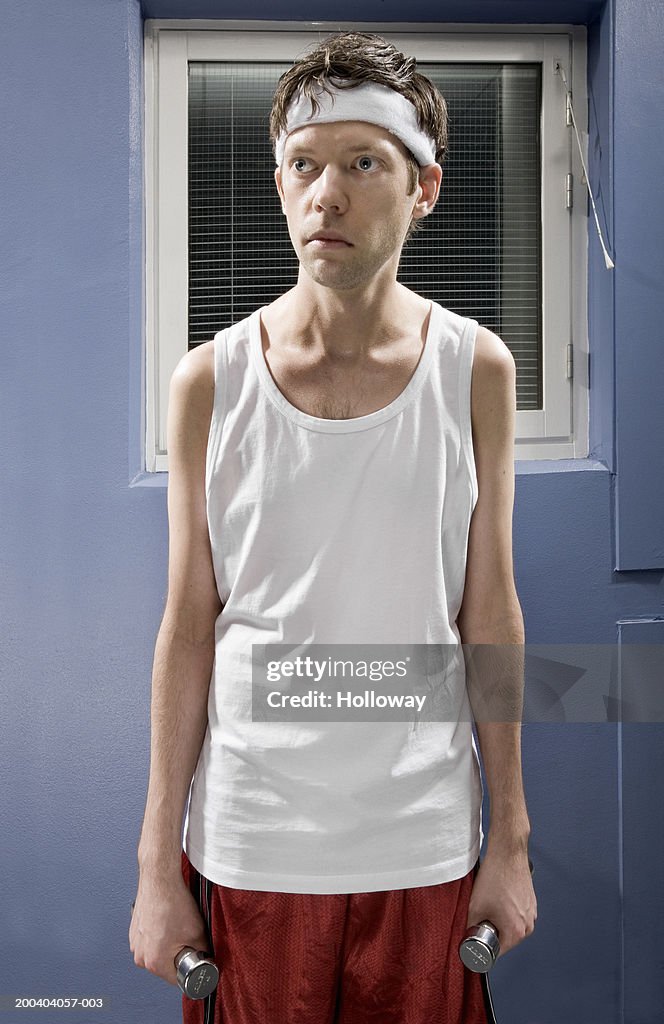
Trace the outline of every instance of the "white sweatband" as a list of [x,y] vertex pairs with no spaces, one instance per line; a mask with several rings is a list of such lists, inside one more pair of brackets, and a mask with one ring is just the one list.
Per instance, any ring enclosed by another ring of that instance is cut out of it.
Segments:
[[276,142],[275,155],[277,166],[282,164],[287,137],[295,130],[310,124],[330,123],[340,121],[363,121],[382,127],[401,140],[414,156],[420,166],[427,166],[435,162],[436,145],[433,139],[419,128],[416,108],[406,97],[392,89],[373,82],[363,82],[355,87],[337,88],[332,83],[333,96],[319,87],[315,95],[321,109],[312,117],[310,99],[298,92],[288,108],[286,130],[282,132]]

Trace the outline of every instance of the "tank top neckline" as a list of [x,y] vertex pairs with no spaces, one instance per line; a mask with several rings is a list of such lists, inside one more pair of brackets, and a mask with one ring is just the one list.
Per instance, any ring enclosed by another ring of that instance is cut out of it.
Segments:
[[320,432],[341,433],[366,430],[377,426],[396,416],[411,402],[422,387],[432,360],[434,345],[434,335],[437,328],[441,308],[435,301],[430,300],[430,313],[424,346],[414,371],[402,392],[386,406],[369,414],[345,419],[331,419],[313,416],[292,405],[279,389],[271,374],[263,352],[260,315],[267,306],[260,307],[250,316],[249,329],[250,350],[254,366],[267,397],[280,412],[293,422],[307,429]]

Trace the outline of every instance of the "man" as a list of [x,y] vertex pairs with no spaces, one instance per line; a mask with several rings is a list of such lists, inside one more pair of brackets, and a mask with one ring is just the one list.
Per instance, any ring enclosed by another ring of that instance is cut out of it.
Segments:
[[[515,380],[514,358],[498,336],[403,287],[396,279],[402,245],[438,201],[446,143],[445,101],[404,55],[378,36],[343,32],[320,45],[280,78],[271,114],[277,189],[300,266],[296,287],[183,357],[172,378],[168,418],[169,591],[155,652],[150,781],[139,851],[139,885],[129,938],[136,964],[175,984],[174,957],[184,945],[212,951],[222,974],[216,994],[201,1002],[183,998],[184,1022],[335,1024],[429,1024],[485,1024],[493,1019],[486,980],[463,967],[456,950],[468,926],[489,919],[500,933],[501,956],[533,931],[537,908],[526,856],[530,828],[522,789],[519,722],[478,721],[477,730],[490,794],[491,821],[485,858],[478,867],[482,792],[471,722],[260,722],[251,719],[251,664],[253,644],[440,644],[522,645],[523,622],[513,579],[511,541]],[[461,658],[446,681],[458,697],[466,685]],[[181,823],[193,774],[183,852]],[[519,678],[508,681],[518,698]]]

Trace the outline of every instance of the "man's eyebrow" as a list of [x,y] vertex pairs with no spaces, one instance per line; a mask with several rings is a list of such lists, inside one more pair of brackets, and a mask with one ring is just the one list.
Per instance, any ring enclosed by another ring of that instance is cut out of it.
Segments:
[[[371,142],[339,147],[340,151],[352,154],[360,152],[365,152],[373,150],[378,150],[384,152],[384,140],[380,139]],[[289,157],[293,157],[310,153],[316,146],[312,143],[308,145],[302,142],[294,142],[288,150]]]
[[386,140],[378,139],[367,144],[348,147],[347,151],[351,153],[355,153],[363,151],[376,151],[384,154],[386,151],[385,147],[386,143]]

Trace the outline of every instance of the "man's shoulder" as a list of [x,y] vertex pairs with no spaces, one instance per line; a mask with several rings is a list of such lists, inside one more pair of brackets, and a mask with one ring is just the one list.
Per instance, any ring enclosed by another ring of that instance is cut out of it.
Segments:
[[194,404],[205,409],[209,407],[214,393],[215,379],[214,361],[215,357],[213,340],[197,345],[182,356],[176,366],[171,378],[170,387],[171,396],[177,393],[186,404],[190,405]]
[[514,358],[509,348],[501,338],[489,329],[478,324],[476,335],[473,363],[473,376],[492,379],[501,378],[510,378],[515,368]]
[[[217,344],[223,344],[227,347],[232,344],[233,339],[247,342],[250,321],[258,310],[251,314],[226,326],[215,333],[212,339],[198,344],[182,356],[177,364],[172,376],[172,381],[176,384],[193,390],[200,389],[205,390],[214,387],[215,375],[215,360],[217,356]],[[257,307],[261,309],[266,307]]]
[[514,358],[510,350],[500,337],[485,327],[478,325],[473,358],[472,375],[472,420],[477,442],[492,444],[499,438],[504,427],[510,423],[516,406],[516,368]]

